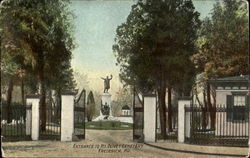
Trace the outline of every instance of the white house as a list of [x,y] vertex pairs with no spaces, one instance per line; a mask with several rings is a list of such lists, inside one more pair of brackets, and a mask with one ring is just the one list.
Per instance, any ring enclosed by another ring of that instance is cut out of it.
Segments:
[[131,110],[129,106],[128,105],[124,105],[122,108],[122,116],[130,116],[131,114]]
[[122,115],[114,118],[116,119],[116,120],[121,122],[132,123],[133,123],[133,119],[131,109],[128,105],[126,105],[122,107],[121,112],[122,110]]
[[237,76],[221,78],[210,80],[210,83],[215,87],[216,91],[216,104],[218,109],[219,107],[219,112],[216,112],[216,122],[217,122],[215,134],[217,135],[230,136],[248,136],[250,131],[249,130],[249,122],[248,124],[249,118],[250,99],[249,86],[249,76],[247,75],[239,75],[241,76]]

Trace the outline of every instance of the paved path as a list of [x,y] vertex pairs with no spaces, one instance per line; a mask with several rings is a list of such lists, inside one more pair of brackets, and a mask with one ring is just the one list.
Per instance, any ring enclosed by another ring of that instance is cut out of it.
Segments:
[[[8,157],[103,157],[126,158],[177,158],[181,157],[186,158],[196,158],[235,157],[242,157],[247,154],[248,148],[219,147],[209,146],[201,146],[184,144],[161,142],[156,143],[147,145],[145,144],[136,143],[132,141],[132,131],[128,130],[112,130],[87,130],[86,140],[83,140],[76,142],[44,141],[29,141],[11,142],[7,142],[3,143],[3,147],[5,151],[5,155]],[[184,151],[191,151],[189,152],[182,152]]]

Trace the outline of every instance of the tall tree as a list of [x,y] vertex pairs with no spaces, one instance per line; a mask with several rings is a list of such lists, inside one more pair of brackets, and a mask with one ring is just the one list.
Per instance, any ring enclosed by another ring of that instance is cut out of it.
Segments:
[[73,39],[71,35],[71,21],[72,17],[70,12],[68,9],[68,0],[62,0],[49,1],[45,0],[36,0],[32,1],[28,0],[21,0],[17,1],[4,1],[2,4],[0,20],[1,20],[1,27],[4,31],[4,34],[2,38],[9,38],[16,43],[16,46],[19,50],[12,55],[19,56],[19,59],[24,59],[18,63],[24,67],[32,67],[32,74],[37,77],[39,84],[40,103],[42,123],[41,130],[45,130],[46,116],[46,88],[48,87],[47,83],[57,77],[61,74],[64,63],[68,63],[71,58],[71,51],[74,47]]
[[[191,63],[189,58],[193,53],[195,49],[195,45],[194,41],[196,40],[197,36],[196,32],[200,24],[199,18],[199,13],[195,11],[192,1],[187,0],[183,1],[168,0],[164,1],[160,0],[146,0],[148,1],[139,0],[132,8],[126,22],[122,24],[117,28],[116,43],[113,48],[117,58],[117,62],[120,66],[120,78],[127,84],[134,85],[143,92],[151,91],[157,91],[160,113],[161,134],[165,140],[166,136],[166,105],[165,100],[167,86],[171,90],[172,86],[182,79],[183,72],[186,72],[185,64]],[[171,126],[171,120],[169,126]]]
[[[208,17],[202,21],[202,26],[200,30],[200,36],[197,42],[199,49],[198,53],[194,54],[192,58],[194,62],[198,68],[201,74],[205,91],[204,94],[204,107],[208,109],[213,109],[216,105],[215,95],[213,89],[208,82],[209,79],[215,79],[219,77],[232,76],[243,74],[247,74],[248,70],[248,65],[249,39],[248,35],[249,29],[247,5],[245,2],[236,0],[224,0],[223,3],[219,3],[215,4],[213,9],[211,13],[211,17]],[[210,117],[212,121],[211,127],[215,129],[215,114],[211,113]]]
[[211,78],[244,74],[248,73],[248,41],[249,43],[248,32],[249,30],[248,23],[247,6],[245,2],[234,0],[224,0],[222,4],[218,2],[214,7],[210,18],[206,18],[202,23],[202,26],[200,32],[200,36],[198,40],[199,49],[200,51],[194,55],[194,59],[196,64],[202,71],[206,73],[207,78]]
[[[6,85],[7,85],[7,95],[6,99],[7,113],[7,122],[10,123],[11,121],[11,111],[12,95],[14,86],[14,82],[16,83],[18,79],[18,70],[20,70],[20,68],[18,64],[16,64],[16,58],[11,55],[16,51],[15,43],[13,41],[9,41],[9,39],[7,36],[6,39],[1,38],[1,48],[0,46],[1,52],[1,86]],[[5,34],[4,33],[2,29],[0,31],[0,32],[1,35]]]

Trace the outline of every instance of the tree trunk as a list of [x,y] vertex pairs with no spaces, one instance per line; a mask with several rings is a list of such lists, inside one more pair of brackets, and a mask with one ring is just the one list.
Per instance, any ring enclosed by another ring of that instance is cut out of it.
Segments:
[[197,100],[200,107],[204,107],[203,106],[198,96],[198,92],[196,91],[195,90],[195,94],[194,94],[196,98],[196,100]]
[[57,107],[61,107],[61,90],[62,92],[61,88],[58,88],[56,91],[56,105]]
[[[84,88],[83,98],[84,96],[84,102],[83,105],[85,109],[86,106],[86,90]],[[94,95],[93,96],[94,98]],[[95,102],[94,103],[95,105]],[[95,110],[95,109],[94,108],[94,110]]]
[[158,96],[159,108],[160,120],[161,130],[161,134],[164,140],[166,139],[166,105],[165,101],[166,89],[166,85],[165,80],[162,80],[161,82],[161,86],[159,87],[157,91],[158,91]]
[[202,129],[204,129],[205,130],[207,126],[207,115],[206,110],[207,112],[206,107],[201,107],[202,111]]
[[[47,103],[47,108],[53,110],[54,112],[53,101],[52,95],[52,91],[53,90],[49,89],[47,91],[47,98],[48,96]],[[51,120],[55,120],[55,113],[51,111],[51,113],[48,113],[48,118]]]
[[207,102],[209,109],[211,108],[212,104],[211,105],[211,100],[210,87],[209,83],[207,83]]
[[39,87],[40,93],[39,91],[40,96],[40,100],[39,104],[40,112],[41,124],[40,129],[42,132],[46,130],[46,91],[45,82],[44,75],[43,71],[39,73],[39,83],[40,81],[39,85],[40,83]]
[[56,110],[57,108],[56,113],[56,118],[57,122],[59,122],[61,117],[61,88],[58,88],[56,92]]
[[172,108],[171,93],[171,87],[168,87],[168,131],[171,132],[173,131],[172,126]]
[[203,98],[204,106],[202,108],[202,129],[206,129],[207,125],[207,115],[206,117],[207,113],[206,115],[207,107],[207,105],[206,92],[204,88],[203,93]]
[[21,93],[22,101],[22,105],[25,105],[25,101],[24,92],[24,85],[23,78],[21,78]]
[[215,112],[212,105],[211,98],[211,90],[210,85],[211,84],[207,83],[207,101],[209,112],[211,123],[210,121],[211,129],[215,129]]
[[7,123],[11,123],[12,120],[11,119],[12,112],[11,109],[12,96],[13,88],[13,79],[14,78],[10,77],[8,88],[7,95]]
[[212,129],[215,129],[216,123],[216,106],[217,108],[216,103],[216,92],[215,87],[212,87],[212,92],[213,102],[212,106],[213,104],[213,114],[211,122],[213,124],[211,125]]

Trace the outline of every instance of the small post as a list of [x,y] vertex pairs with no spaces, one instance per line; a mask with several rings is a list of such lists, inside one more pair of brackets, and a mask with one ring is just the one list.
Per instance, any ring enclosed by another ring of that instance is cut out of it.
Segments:
[[144,135],[144,141],[148,143],[152,142],[156,142],[156,95],[154,94],[146,94],[148,95],[143,95],[144,99],[144,127],[143,131]]
[[178,100],[178,142],[180,143],[184,143],[185,141],[185,136],[190,137],[190,124],[191,114],[189,113],[185,113],[185,107],[190,107],[191,103],[191,98],[189,97],[183,97]]
[[[39,95],[28,95],[26,98],[26,105],[30,105],[30,104],[32,105],[31,110],[31,136],[32,140],[38,140],[39,138],[39,121],[40,123],[39,118]],[[29,120],[30,115],[29,114],[26,118],[26,125],[27,125],[26,130],[26,134],[28,133],[29,135],[30,128],[29,130],[30,123],[29,125],[30,120]]]
[[249,134],[249,139],[248,144],[249,146],[248,157],[250,157],[250,136]]
[[74,130],[74,99],[75,93],[73,92],[64,92],[61,97],[62,97],[61,117],[61,141],[72,141],[73,134]]
[[[26,104],[26,123],[25,121],[26,125],[26,135],[31,135],[31,130],[32,128],[31,129],[32,123],[31,125],[32,121],[32,117],[31,119],[32,115],[32,104]],[[28,102],[27,100],[26,102]]]

